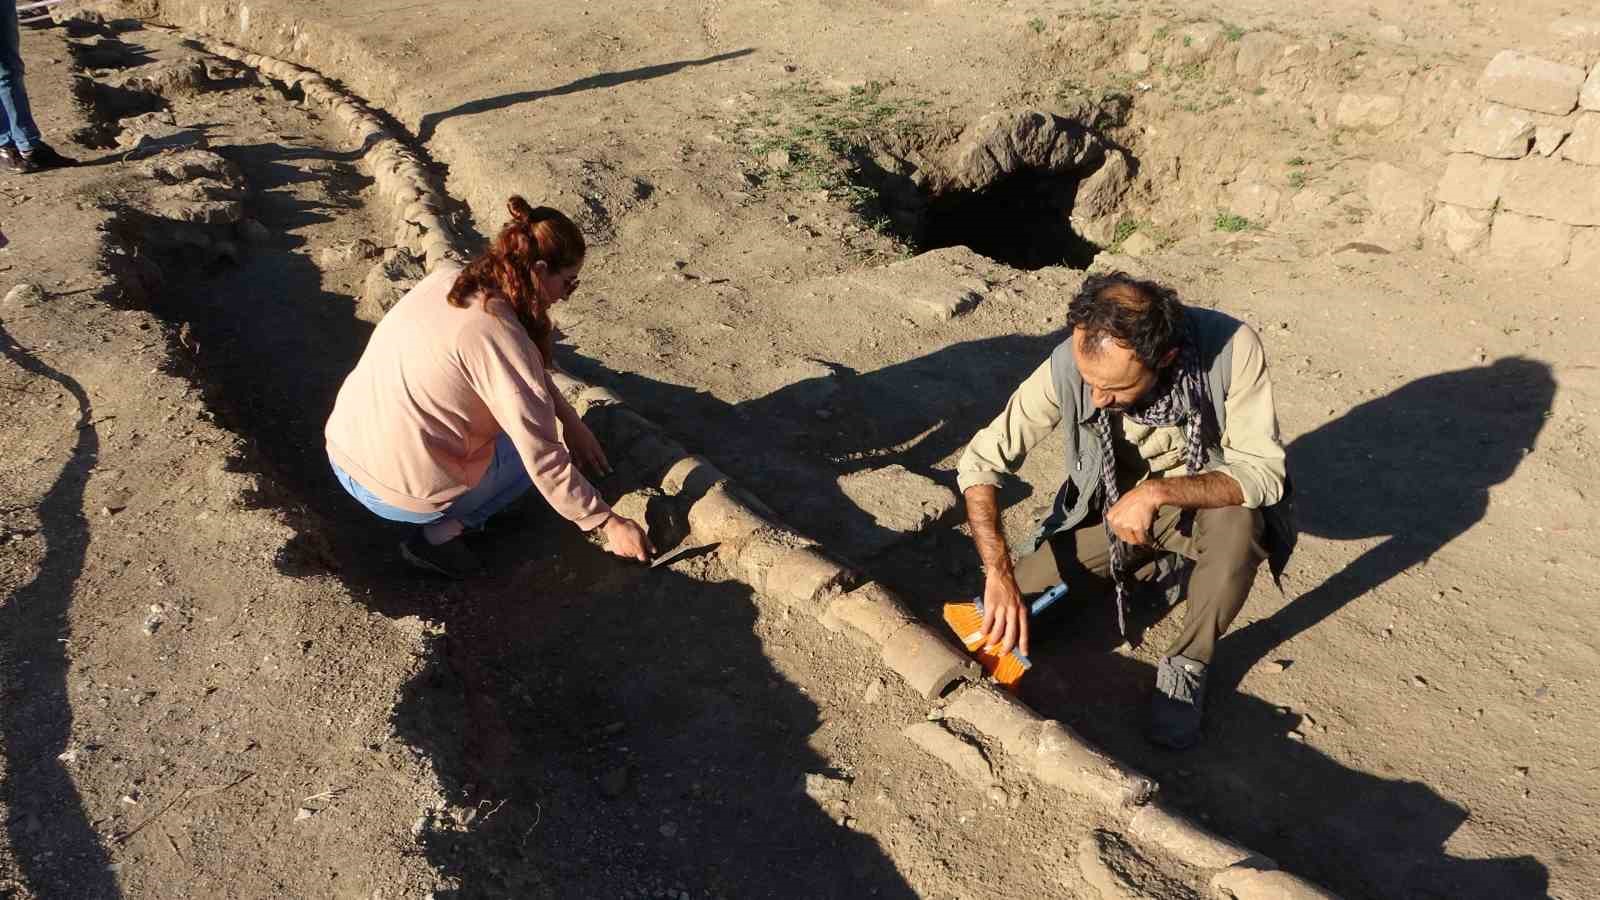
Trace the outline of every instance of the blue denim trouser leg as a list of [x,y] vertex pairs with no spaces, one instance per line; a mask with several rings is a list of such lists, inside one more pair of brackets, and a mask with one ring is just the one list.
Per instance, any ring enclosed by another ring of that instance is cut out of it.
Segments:
[[496,441],[493,459],[478,484],[456,499],[445,512],[416,513],[394,507],[380,500],[335,463],[330,462],[335,476],[350,495],[373,513],[387,520],[410,524],[425,525],[448,517],[456,519],[469,528],[479,528],[487,519],[519,498],[531,487],[531,480],[509,437],[502,433]]
[[447,511],[447,515],[460,521],[469,528],[480,528],[489,518],[518,499],[532,487],[531,479],[513,443],[504,432],[496,439],[494,455],[490,465],[477,485],[454,501]]
[[23,81],[24,69],[21,53],[17,0],[0,0],[0,147],[14,144],[21,152],[29,152],[41,142],[41,136],[32,115]]

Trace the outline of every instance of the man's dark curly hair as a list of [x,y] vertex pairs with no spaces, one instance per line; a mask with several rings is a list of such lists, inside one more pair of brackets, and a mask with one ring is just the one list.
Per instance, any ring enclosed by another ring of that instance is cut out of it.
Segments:
[[1068,328],[1084,330],[1084,349],[1093,353],[1101,338],[1109,338],[1133,350],[1140,363],[1155,370],[1168,351],[1183,344],[1185,324],[1182,302],[1175,291],[1156,282],[1139,280],[1123,271],[1088,277],[1069,304],[1067,316]]

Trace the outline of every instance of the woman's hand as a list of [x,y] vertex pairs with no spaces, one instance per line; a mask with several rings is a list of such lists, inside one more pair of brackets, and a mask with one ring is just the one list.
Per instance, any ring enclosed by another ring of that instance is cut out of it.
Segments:
[[607,540],[606,551],[622,558],[649,562],[656,552],[645,530],[634,521],[613,514],[602,527]]
[[610,464],[597,438],[582,420],[575,420],[564,427],[564,439],[570,454],[582,469],[601,477],[611,474]]

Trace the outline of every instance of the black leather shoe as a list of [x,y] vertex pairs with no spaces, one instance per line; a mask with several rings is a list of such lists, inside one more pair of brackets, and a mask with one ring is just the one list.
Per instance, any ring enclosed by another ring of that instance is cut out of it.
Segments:
[[414,567],[457,580],[462,580],[481,573],[483,568],[476,556],[467,548],[460,536],[437,546],[427,542],[420,530],[400,545],[400,551],[403,558]]
[[27,174],[38,170],[31,158],[20,153],[13,144],[0,147],[0,169],[13,174]]

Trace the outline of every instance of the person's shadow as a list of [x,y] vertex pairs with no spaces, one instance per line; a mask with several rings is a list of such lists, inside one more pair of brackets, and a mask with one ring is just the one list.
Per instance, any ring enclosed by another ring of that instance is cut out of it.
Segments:
[[714,64],[739,58],[755,53],[755,48],[746,48],[702,58],[683,60],[640,67],[623,71],[599,73],[583,77],[557,87],[519,91],[462,103],[448,109],[423,115],[417,131],[419,143],[425,144],[431,140],[440,124],[449,119],[489,112],[550,97],[560,96],[589,90],[609,88],[632,82],[653,79],[673,74],[685,68]]

